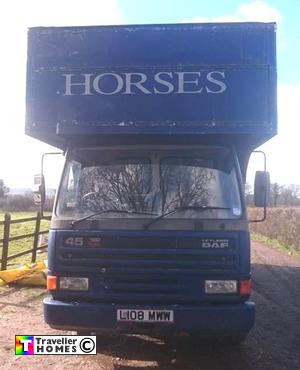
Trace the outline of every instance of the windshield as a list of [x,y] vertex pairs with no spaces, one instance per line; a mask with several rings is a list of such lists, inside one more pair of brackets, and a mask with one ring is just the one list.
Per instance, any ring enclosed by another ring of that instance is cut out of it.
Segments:
[[[79,149],[71,151],[66,166],[59,194],[56,212],[58,217],[75,219],[88,216],[95,213],[94,217],[98,219],[137,218],[154,218],[174,210],[168,218],[184,218],[233,219],[241,216],[241,205],[235,167],[232,153],[229,149],[221,147],[207,147],[187,148],[153,148],[149,149],[139,148],[102,148]],[[197,207],[203,209],[199,213]]]

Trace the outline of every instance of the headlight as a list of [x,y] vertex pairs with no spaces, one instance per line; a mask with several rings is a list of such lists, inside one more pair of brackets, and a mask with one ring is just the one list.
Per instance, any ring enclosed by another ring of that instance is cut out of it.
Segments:
[[235,280],[206,280],[205,283],[205,293],[210,294],[222,294],[233,293],[237,293],[237,281]]
[[59,280],[59,289],[64,290],[87,291],[89,288],[89,279],[84,277],[60,277]]

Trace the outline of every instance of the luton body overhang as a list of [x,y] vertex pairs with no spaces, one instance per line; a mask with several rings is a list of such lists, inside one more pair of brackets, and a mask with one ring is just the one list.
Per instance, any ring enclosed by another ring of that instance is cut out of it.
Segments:
[[198,142],[221,142],[232,143],[243,149],[253,149],[275,135],[277,128],[276,93],[275,23],[213,23],[209,24],[182,24],[46,28],[33,28],[29,30],[28,39],[27,91],[26,114],[26,134],[62,149],[80,144],[81,146],[117,140],[121,142],[143,140],[148,142],[160,138],[171,142],[191,138]]

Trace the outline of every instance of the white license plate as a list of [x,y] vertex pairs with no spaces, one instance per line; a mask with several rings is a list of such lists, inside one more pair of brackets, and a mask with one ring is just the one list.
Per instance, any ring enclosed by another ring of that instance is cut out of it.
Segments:
[[172,310],[148,310],[126,309],[118,309],[117,312],[117,321],[120,322],[149,322],[153,323],[158,322],[162,322],[173,323],[174,321],[174,311]]

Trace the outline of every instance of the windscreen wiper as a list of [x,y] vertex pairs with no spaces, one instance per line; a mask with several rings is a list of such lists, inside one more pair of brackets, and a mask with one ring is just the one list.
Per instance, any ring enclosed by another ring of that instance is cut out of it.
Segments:
[[115,213],[134,214],[153,215],[157,215],[157,213],[146,212],[130,210],[113,209],[109,209],[107,210],[103,210],[96,212],[90,214],[90,215],[83,217],[71,222],[72,227],[73,227],[81,222],[93,217],[99,215],[106,213],[115,212]]
[[169,215],[174,213],[178,211],[179,210],[194,210],[198,211],[213,210],[229,210],[232,208],[226,207],[213,206],[201,205],[186,205],[188,206],[183,206],[177,207],[172,210],[162,214],[152,220],[148,224],[144,225],[144,229],[146,230],[153,224]]

